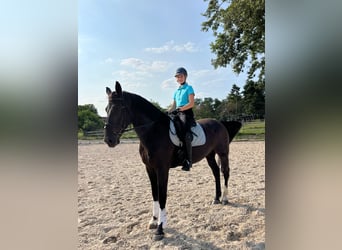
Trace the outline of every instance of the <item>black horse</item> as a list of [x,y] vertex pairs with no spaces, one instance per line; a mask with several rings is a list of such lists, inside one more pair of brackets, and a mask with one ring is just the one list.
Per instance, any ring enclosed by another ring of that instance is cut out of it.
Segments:
[[[145,165],[151,184],[153,200],[153,209],[152,218],[149,224],[150,229],[157,228],[155,239],[159,240],[163,238],[164,233],[162,229],[166,227],[167,219],[165,206],[166,204],[169,169],[181,165],[181,162],[176,159],[180,149],[172,143],[169,136],[170,117],[161,111],[141,96],[123,91],[119,82],[116,82],[115,89],[113,93],[110,88],[106,87],[106,92],[108,96],[108,104],[106,108],[107,116],[107,121],[105,127],[105,136],[104,140],[110,147],[114,147],[120,143],[120,137],[125,130],[131,123],[140,140],[140,145],[139,150],[142,160]],[[228,191],[229,167],[229,144],[242,126],[240,122],[220,122],[214,119],[202,119],[197,121],[204,129],[206,136],[206,141],[204,145],[193,148],[193,162],[195,163],[206,157],[208,163],[212,170],[216,184],[216,193],[214,201],[215,204],[220,203],[221,192],[220,175],[220,169],[215,159],[216,153],[219,157],[221,165],[221,170],[224,176],[224,188],[222,199],[222,204],[228,204],[228,200],[227,195]]]

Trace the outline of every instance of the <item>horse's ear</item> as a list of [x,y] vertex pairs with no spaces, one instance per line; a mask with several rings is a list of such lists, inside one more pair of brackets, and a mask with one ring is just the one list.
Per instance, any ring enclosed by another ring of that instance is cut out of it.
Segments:
[[115,89],[118,96],[122,96],[122,89],[120,84],[117,80],[116,82]]
[[106,92],[108,96],[112,93],[111,89],[108,87],[106,87]]

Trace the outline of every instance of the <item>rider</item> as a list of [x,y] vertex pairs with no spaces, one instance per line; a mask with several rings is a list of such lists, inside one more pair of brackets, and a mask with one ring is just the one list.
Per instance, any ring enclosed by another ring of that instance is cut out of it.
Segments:
[[178,89],[175,91],[172,104],[169,110],[172,111],[176,110],[180,118],[183,123],[185,131],[185,136],[184,141],[187,157],[183,164],[182,170],[189,171],[192,166],[192,147],[191,143],[193,138],[191,131],[191,127],[196,125],[192,108],[194,107],[194,98],[195,94],[193,88],[186,81],[187,76],[187,72],[185,68],[181,67],[176,70],[175,76],[177,81],[179,85]]

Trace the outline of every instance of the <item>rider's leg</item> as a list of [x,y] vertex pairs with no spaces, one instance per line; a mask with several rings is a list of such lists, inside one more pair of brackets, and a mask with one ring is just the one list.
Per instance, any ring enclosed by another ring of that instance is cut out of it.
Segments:
[[192,142],[193,136],[191,132],[187,132],[185,136],[185,144],[186,154],[187,156],[183,164],[182,170],[187,171],[189,171],[192,166]]

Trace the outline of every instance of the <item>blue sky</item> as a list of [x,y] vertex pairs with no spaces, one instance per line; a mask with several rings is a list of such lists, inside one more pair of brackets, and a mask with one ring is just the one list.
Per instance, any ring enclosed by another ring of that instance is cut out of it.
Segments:
[[105,87],[114,88],[115,81],[119,81],[124,90],[138,94],[149,100],[157,101],[162,107],[166,107],[171,103],[173,94],[177,86],[174,76],[175,70],[179,67],[185,67],[188,72],[187,82],[193,86],[196,98],[212,97],[222,100],[228,95],[234,83],[242,89],[246,78],[245,74],[236,75],[230,67],[214,69],[210,60],[215,57],[210,50],[210,42],[214,40],[212,32],[201,32],[201,23],[207,19],[200,14],[205,12],[208,3],[201,0],[193,1],[175,0],[171,1],[151,0],[142,1],[136,0],[80,0],[79,5],[78,56],[78,104],[94,104],[100,115],[105,116],[104,108],[107,102]]

